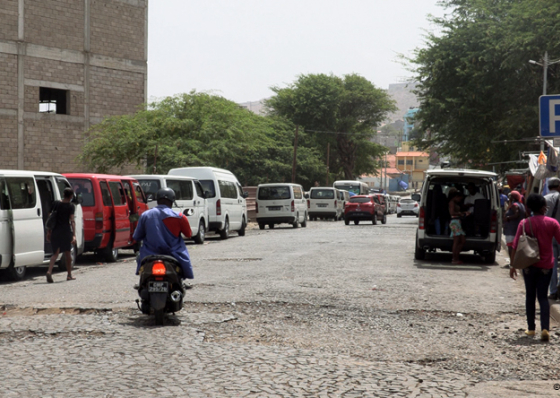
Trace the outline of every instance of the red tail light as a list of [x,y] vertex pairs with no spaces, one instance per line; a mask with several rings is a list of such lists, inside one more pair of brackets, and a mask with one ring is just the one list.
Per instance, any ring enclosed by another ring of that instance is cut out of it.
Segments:
[[337,206],[337,200],[335,200],[334,205],[335,209]]
[[496,233],[497,231],[498,222],[497,221],[497,214],[496,210],[493,210],[492,212],[490,228],[490,233]]
[[217,200],[216,205],[216,215],[220,216],[221,214],[221,200]]
[[255,211],[257,215],[258,213],[258,202],[255,202]]
[[97,213],[95,213],[95,229],[98,231],[102,231],[103,229],[103,213],[101,212]]
[[424,207],[420,207],[419,214],[419,229],[423,230],[425,229],[424,225],[425,211]]
[[295,203],[292,199],[291,206],[291,212],[295,212]]
[[399,203],[397,203],[397,207],[401,207],[401,204]]
[[307,203],[308,210],[310,207],[310,201],[308,198]]
[[152,274],[161,276],[166,274],[166,269],[165,264],[161,261],[157,261],[153,263],[152,268]]
[[414,207],[418,207],[419,206],[418,203],[415,203]]

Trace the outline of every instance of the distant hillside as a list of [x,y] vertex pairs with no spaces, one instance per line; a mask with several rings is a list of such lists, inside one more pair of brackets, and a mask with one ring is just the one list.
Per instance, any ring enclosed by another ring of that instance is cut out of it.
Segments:
[[406,113],[411,107],[415,108],[419,106],[419,103],[416,97],[412,91],[415,89],[416,83],[414,82],[407,82],[401,83],[390,84],[388,90],[389,95],[395,100],[399,111],[389,115],[389,121],[393,122],[397,120],[403,120],[403,118]]

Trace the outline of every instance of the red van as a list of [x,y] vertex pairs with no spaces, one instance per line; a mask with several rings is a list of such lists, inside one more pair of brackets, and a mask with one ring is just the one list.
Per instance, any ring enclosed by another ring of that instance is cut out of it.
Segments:
[[70,173],[63,175],[68,179],[82,204],[84,221],[84,232],[85,246],[84,251],[93,251],[102,256],[109,262],[117,261],[119,248],[137,248],[132,236],[140,215],[148,209],[146,197],[137,180],[130,177],[111,175],[84,173]]

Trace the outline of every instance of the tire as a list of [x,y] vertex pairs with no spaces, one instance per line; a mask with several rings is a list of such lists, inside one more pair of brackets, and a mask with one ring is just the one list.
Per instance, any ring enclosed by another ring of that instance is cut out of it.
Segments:
[[397,214],[397,218],[401,218],[403,216],[401,214]]
[[494,264],[496,259],[496,251],[492,251],[494,252],[488,253],[484,256],[484,262],[487,264]]
[[[77,255],[77,249],[75,245],[73,245],[71,249],[71,269],[73,269],[76,263]],[[58,267],[59,271],[64,272],[68,270],[66,262],[66,256],[65,258],[64,254],[58,263]]]
[[155,320],[155,325],[159,326],[163,326],[164,322],[164,309],[159,309],[161,310],[154,310]]
[[354,224],[357,225],[359,225],[360,220],[359,222],[359,220],[354,220]]
[[415,248],[415,256],[414,256],[416,260],[424,260],[425,258],[426,253],[425,250],[417,246]]
[[265,228],[265,224],[263,224],[259,223],[259,228],[260,230],[264,230]]
[[292,224],[293,228],[298,228],[299,226],[299,214],[296,214],[295,220]]
[[374,212],[373,216],[372,217],[372,225],[377,225],[377,213]]
[[229,238],[229,220],[226,216],[224,227],[223,229],[219,231],[220,238],[223,240],[225,240]]
[[117,261],[118,259],[118,249],[113,248],[113,242],[110,242],[107,247],[101,250],[101,254],[105,260],[109,263],[113,263]]
[[344,220],[345,224],[345,225],[349,225],[350,221],[347,219]]
[[9,264],[11,265],[4,271],[8,279],[12,281],[20,281],[24,279],[26,274],[26,267],[24,266],[16,267],[15,268],[13,264]]
[[386,224],[387,222],[387,214],[384,214],[381,222],[383,223],[381,224]]
[[275,225],[273,224],[269,224],[269,229],[274,229]]
[[305,214],[304,219],[305,220],[301,223],[301,227],[303,228],[307,227],[307,214]]
[[238,236],[245,236],[246,230],[246,224],[245,217],[243,217],[242,222],[242,226],[240,230],[238,230]]
[[195,243],[198,244],[203,244],[205,240],[206,229],[205,226],[204,220],[200,220],[199,225],[198,233],[197,234],[194,238]]

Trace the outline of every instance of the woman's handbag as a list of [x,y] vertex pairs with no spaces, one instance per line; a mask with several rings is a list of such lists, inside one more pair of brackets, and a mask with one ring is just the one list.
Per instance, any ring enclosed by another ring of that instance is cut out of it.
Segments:
[[530,236],[526,235],[525,229],[525,225],[528,221],[531,229],[531,235],[534,235],[531,224],[530,219],[527,219],[527,221],[523,223],[523,233],[519,239],[518,244],[513,262],[512,267],[516,269],[524,269],[540,261],[540,254],[539,249],[538,242],[537,238]]
[[57,215],[58,202],[55,202],[55,205],[48,218],[45,224],[46,229],[51,231],[56,227]]

